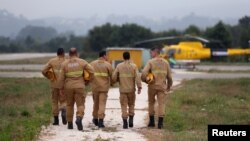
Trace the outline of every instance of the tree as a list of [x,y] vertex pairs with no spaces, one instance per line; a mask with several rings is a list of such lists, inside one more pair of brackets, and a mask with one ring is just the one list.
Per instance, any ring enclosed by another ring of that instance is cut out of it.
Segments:
[[68,50],[72,47],[78,48],[76,49],[79,51],[80,51],[84,49],[83,46],[84,48],[84,37],[80,36],[78,36],[70,35],[69,38],[68,42],[66,44],[67,48],[66,46],[65,49]]
[[201,31],[200,30],[197,26],[193,25],[190,25],[189,28],[188,26],[184,32],[185,34],[189,34],[195,36],[200,36],[201,35]]
[[148,39],[153,37],[151,30],[144,27],[140,26],[136,24],[125,24],[121,26],[119,30],[119,36],[118,34],[119,40],[119,46],[128,46],[138,41]]
[[65,49],[66,49],[67,45],[66,47],[67,42],[67,38],[65,37],[57,37],[52,39],[48,42],[46,43],[45,44],[42,48],[41,48],[44,53],[44,51],[47,52],[56,52],[59,47],[61,47]]
[[248,16],[244,16],[243,18],[239,19],[239,21],[238,25],[240,29],[240,45],[245,48],[249,46],[248,40],[249,42],[250,38],[250,17]]
[[240,35],[241,37],[240,33],[241,35],[241,30],[239,25],[234,25],[236,26],[232,26],[230,29],[232,34],[232,46],[235,47],[239,47],[240,45]]
[[106,24],[98,27],[97,26],[93,28],[93,29],[89,31],[88,36],[88,44],[85,45],[90,45],[91,49],[94,51],[99,51],[106,47],[114,45],[115,42],[118,42],[114,40],[116,39],[118,34],[117,34],[119,27],[115,25],[112,25],[109,23]]
[[151,30],[135,24],[125,24],[121,26],[113,25],[112,25],[109,23],[106,24],[98,27],[95,27],[91,30],[89,31],[87,39],[89,41],[85,42],[85,47],[88,46],[90,46],[93,51],[99,51],[107,47],[114,46],[126,46],[131,44],[137,41],[147,39],[152,37],[152,33]]
[[25,44],[29,47],[36,42],[34,40],[31,36],[27,36],[25,40]]
[[223,45],[227,48],[231,46],[232,40],[232,36],[228,27],[221,21],[219,21],[214,27],[208,28],[207,28],[205,32],[205,36],[208,38],[217,40],[221,41]]
[[171,29],[167,31],[158,32],[154,34],[154,36],[155,38],[160,37],[174,36],[178,36],[182,35],[182,32],[175,29]]
[[17,38],[17,39],[21,40],[25,40],[26,38],[30,36],[31,37],[35,40],[42,43],[46,42],[53,38],[57,36],[57,32],[54,28],[48,27],[31,26],[27,26],[25,27],[18,33]]
[[244,16],[243,18],[239,19],[239,25],[246,28],[250,28],[250,16]]

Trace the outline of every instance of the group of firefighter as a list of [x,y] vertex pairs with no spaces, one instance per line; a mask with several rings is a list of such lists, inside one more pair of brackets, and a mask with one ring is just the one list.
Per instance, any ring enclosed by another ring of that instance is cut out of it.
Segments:
[[57,57],[50,59],[43,69],[42,74],[51,81],[52,109],[54,117],[53,125],[59,125],[59,112],[61,111],[62,122],[64,125],[68,124],[68,129],[73,129],[74,104],[76,103],[77,110],[75,123],[77,126],[78,130],[83,130],[82,120],[84,115],[86,94],[85,89],[85,85],[90,85],[92,89],[93,105],[92,121],[94,125],[103,128],[105,127],[104,123],[106,104],[107,101],[109,88],[117,82],[119,83],[120,100],[121,110],[122,112],[123,128],[127,129],[134,126],[133,121],[135,115],[134,111],[136,96],[136,86],[137,88],[137,93],[140,94],[142,87],[141,81],[142,81],[148,84],[148,104],[149,122],[148,127],[155,127],[155,117],[156,115],[154,106],[157,97],[158,107],[158,127],[159,129],[163,128],[163,121],[165,113],[165,98],[172,85],[172,80],[171,71],[168,62],[159,56],[160,50],[157,48],[152,48],[150,52],[152,59],[149,60],[140,74],[136,65],[130,59],[130,53],[126,51],[123,55],[124,62],[120,63],[113,71],[111,64],[107,60],[106,52],[104,51],[99,52],[99,58],[96,60],[90,63],[78,57],[77,48],[70,48],[69,53],[69,58],[65,59],[65,53],[63,48],[58,48],[57,53]]

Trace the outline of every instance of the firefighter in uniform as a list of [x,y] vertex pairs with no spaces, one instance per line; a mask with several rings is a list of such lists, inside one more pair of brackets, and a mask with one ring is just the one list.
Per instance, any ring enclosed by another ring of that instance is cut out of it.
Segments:
[[63,124],[67,124],[66,117],[66,96],[61,93],[60,92],[59,85],[58,81],[59,73],[61,67],[62,61],[63,63],[65,59],[64,56],[64,49],[62,48],[58,48],[57,53],[57,57],[50,59],[43,69],[42,72],[43,75],[51,81],[51,85],[52,101],[52,111],[54,116],[54,120],[53,125],[59,125],[59,119],[58,117],[60,109],[61,111],[61,115]]
[[[120,101],[122,113],[123,124],[123,128],[126,129],[128,128],[128,123],[127,119],[129,116],[129,127],[133,127],[133,123],[134,111],[135,101],[136,97],[135,92],[136,90],[135,85],[137,85],[138,90],[138,94],[140,94],[141,90],[141,82],[137,67],[135,64],[130,61],[130,53],[128,52],[124,52],[123,54],[124,62],[118,64],[112,76],[112,81],[114,82],[119,81]],[[128,109],[127,111],[127,107],[129,107]]]
[[90,63],[90,64],[94,69],[94,77],[91,83],[92,88],[93,100],[93,114],[92,112],[93,118],[93,123],[100,128],[106,127],[104,125],[104,123],[105,111],[107,98],[107,94],[109,89],[109,87],[111,84],[112,71],[112,67],[110,63],[107,62],[107,58],[106,53],[105,51],[101,51],[99,54],[99,59],[96,60]]
[[75,122],[77,126],[78,130],[83,130],[82,119],[84,115],[85,103],[85,97],[86,99],[85,90],[85,82],[83,76],[85,70],[89,73],[91,79],[93,76],[94,71],[93,69],[86,61],[77,57],[77,52],[76,48],[71,48],[69,52],[69,56],[70,58],[63,63],[62,66],[60,76],[61,91],[62,90],[64,89],[64,92],[66,96],[67,102],[67,113],[68,129],[73,129],[73,125],[72,120],[73,122],[74,106],[75,102],[77,107],[76,116],[76,120]]
[[[157,48],[152,48],[150,52],[152,59],[148,61],[142,72],[141,78],[144,82],[148,83],[148,102],[149,122],[148,127],[153,127],[155,126],[155,122],[154,118],[155,114],[154,108],[155,100],[155,96],[157,97],[158,105],[158,127],[159,129],[163,128],[163,120],[165,113],[165,98],[166,94],[170,89],[172,85],[172,80],[171,71],[168,62],[164,59],[160,57],[159,56],[160,50]],[[151,76],[154,76],[150,78],[147,78],[151,75]]]

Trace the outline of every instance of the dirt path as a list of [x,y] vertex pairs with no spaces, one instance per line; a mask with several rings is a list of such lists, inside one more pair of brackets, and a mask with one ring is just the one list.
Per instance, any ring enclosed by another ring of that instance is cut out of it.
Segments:
[[[74,123],[74,130],[68,130],[66,125],[61,124],[58,126],[54,126],[50,124],[47,128],[44,126],[39,136],[39,141],[65,141],[76,140],[91,141],[96,140],[101,141],[99,140],[116,141],[126,141],[130,140],[143,141],[147,140],[145,136],[139,131],[145,130],[146,125],[145,120],[147,117],[147,85],[143,83],[142,93],[136,97],[135,111],[134,124],[134,128],[124,129],[122,127],[122,122],[120,105],[119,100],[119,92],[118,88],[113,88],[109,90],[108,97],[106,114],[105,121],[106,128],[102,130],[95,127],[92,122],[92,109],[93,101],[91,96],[87,96],[85,106],[86,106],[85,111],[85,115],[83,121],[84,131],[78,131],[76,126]],[[156,132],[160,132],[160,130],[156,130]],[[179,83],[175,82],[175,85]]]

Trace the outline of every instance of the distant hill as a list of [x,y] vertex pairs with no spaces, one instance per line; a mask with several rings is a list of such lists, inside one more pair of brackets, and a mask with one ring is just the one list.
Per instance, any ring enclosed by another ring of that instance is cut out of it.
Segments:
[[[154,20],[139,16],[140,17],[129,17],[125,15],[111,15],[105,18],[102,18],[95,16],[88,18],[72,19],[57,17],[33,20],[29,20],[23,16],[16,16],[6,10],[0,10],[0,36],[5,36],[14,38],[19,32],[23,28],[29,25],[38,26],[52,27],[56,29],[60,33],[69,32],[73,32],[77,35],[85,35],[89,32],[87,31],[95,26],[104,24],[108,22],[112,24],[118,24],[118,25],[126,23],[136,23],[151,29],[153,31],[161,31],[175,28],[180,30],[184,29],[190,25],[195,25],[203,29],[209,26],[212,26],[221,19],[217,19],[206,17],[198,16],[192,13],[180,19],[176,18],[169,19],[163,18],[159,20]],[[223,19],[223,22],[232,25],[237,24],[238,19]]]
[[21,29],[27,25],[28,25],[30,21],[25,18],[21,16],[18,17],[12,14],[5,10],[0,10],[0,35],[3,36],[11,37],[16,36],[16,35],[20,30]]
[[[32,42],[37,41],[45,43],[46,42],[52,39],[57,36],[57,31],[53,28],[49,27],[37,26],[29,26],[31,25],[27,26],[21,29],[21,30],[16,37],[19,40],[26,40],[26,42]],[[31,38],[32,36],[32,40]],[[30,39],[27,39],[28,38]],[[32,41],[33,40],[35,41]]]

